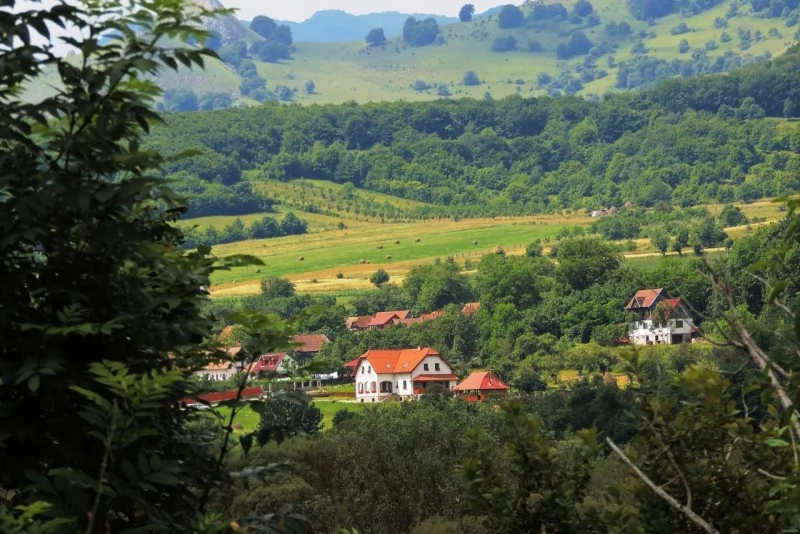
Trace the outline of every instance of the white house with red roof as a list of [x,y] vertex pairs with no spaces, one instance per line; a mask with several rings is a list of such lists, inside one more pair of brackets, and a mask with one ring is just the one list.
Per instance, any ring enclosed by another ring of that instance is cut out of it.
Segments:
[[370,350],[344,366],[355,369],[353,375],[356,388],[356,399],[362,402],[374,402],[382,400],[391,395],[396,395],[403,399],[414,397],[423,394],[431,384],[439,384],[451,391],[456,386],[458,378],[453,372],[451,365],[434,349],[426,347],[418,347],[409,349],[385,350]]
[[687,305],[680,298],[672,298],[667,295],[662,288],[639,290],[626,306],[626,310],[636,314],[635,321],[629,325],[629,338],[631,343],[641,345],[664,344],[675,344],[692,341],[697,335],[697,331]]
[[254,362],[247,367],[246,373],[256,375],[263,373],[273,373],[279,375],[284,375],[297,366],[295,360],[284,351],[279,353],[269,353],[263,354]]

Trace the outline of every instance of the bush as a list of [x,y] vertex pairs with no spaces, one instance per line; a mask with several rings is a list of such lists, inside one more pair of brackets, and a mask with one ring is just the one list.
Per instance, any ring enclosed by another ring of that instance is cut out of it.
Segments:
[[465,73],[463,80],[464,85],[469,86],[476,86],[481,84],[481,81],[475,72],[470,70]]
[[491,50],[494,52],[502,52],[516,50],[517,46],[517,41],[515,37],[511,35],[507,35],[509,36],[497,38],[492,45]]
[[503,6],[498,17],[498,23],[500,27],[504,29],[515,28],[522,26],[525,21],[525,17],[520,8],[511,4]]

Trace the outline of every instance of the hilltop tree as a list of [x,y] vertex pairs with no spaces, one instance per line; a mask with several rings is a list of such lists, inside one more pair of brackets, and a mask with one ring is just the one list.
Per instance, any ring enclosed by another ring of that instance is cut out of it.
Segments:
[[384,31],[382,28],[374,28],[369,32],[365,38],[366,43],[370,46],[380,46],[386,44],[387,39],[386,39]]
[[309,94],[314,94],[316,91],[316,85],[314,81],[312,80],[307,80],[304,85],[306,93]]
[[523,25],[525,21],[525,17],[520,8],[511,4],[503,6],[498,17],[498,21],[500,28],[506,29],[519,27]]
[[470,70],[466,72],[463,78],[464,85],[469,86],[476,86],[482,83],[480,79],[475,72]]
[[669,248],[670,240],[669,235],[665,232],[661,230],[657,230],[653,232],[651,238],[651,242],[654,247],[663,255],[667,252]]
[[403,32],[403,36],[405,41],[413,46],[425,46],[434,42],[439,34],[440,30],[438,23],[434,18],[430,17],[424,20],[420,21],[413,17],[409,17],[404,25]]
[[292,297],[295,295],[295,285],[286,278],[275,275],[270,275],[261,280],[260,284],[261,290],[261,294],[265,297],[269,299]]
[[267,16],[260,15],[255,17],[250,24],[250,29],[259,35],[267,40],[278,27],[277,23],[271,18]]
[[627,0],[627,7],[632,16],[638,20],[645,20],[658,18],[666,16],[677,10],[677,0]]
[[460,10],[458,15],[461,22],[467,22],[472,21],[475,10],[474,4],[465,4]]

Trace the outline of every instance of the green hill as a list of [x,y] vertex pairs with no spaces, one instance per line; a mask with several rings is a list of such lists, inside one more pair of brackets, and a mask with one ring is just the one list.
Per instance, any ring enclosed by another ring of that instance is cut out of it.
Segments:
[[[446,95],[482,98],[488,93],[497,98],[513,94],[534,95],[553,93],[603,94],[607,91],[633,89],[656,80],[678,75],[701,74],[726,71],[750,62],[780,54],[795,41],[797,10],[784,9],[773,18],[767,8],[756,14],[750,1],[738,2],[736,11],[725,2],[695,13],[687,9],[653,20],[635,20],[622,0],[593,0],[592,13],[581,18],[575,15],[575,0],[564,0],[563,4],[569,16],[530,21],[532,6],[522,6],[522,11],[528,18],[521,28],[500,29],[498,14],[470,22],[442,25],[436,42],[426,46],[411,46],[401,37],[390,39],[382,46],[368,46],[363,42],[341,43],[295,43],[292,59],[276,63],[256,62],[258,73],[267,80],[267,88],[274,91],[277,86],[289,87],[294,93],[291,100],[302,103],[363,102],[393,100],[431,100]],[[558,46],[569,44],[580,31],[591,43],[590,52],[562,60],[557,57]],[[463,77],[468,70],[474,71],[482,83],[472,86],[463,85]],[[309,79],[315,81],[316,91],[308,95],[304,86]],[[515,50],[499,52],[491,50],[509,46],[509,42],[515,43]],[[165,88],[187,86],[165,80]],[[681,54],[679,47],[684,39],[690,48]],[[205,91],[206,87],[199,83],[196,90]],[[545,0],[544,5],[556,5],[552,0]],[[707,0],[703,5],[714,4],[714,0]],[[698,4],[686,1],[679,4]]]

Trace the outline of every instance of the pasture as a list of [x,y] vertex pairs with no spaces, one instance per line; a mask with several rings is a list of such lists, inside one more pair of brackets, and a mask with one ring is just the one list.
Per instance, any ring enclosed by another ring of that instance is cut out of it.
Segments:
[[[258,292],[260,279],[267,275],[285,276],[295,283],[298,291],[305,292],[345,294],[371,288],[368,277],[378,269],[386,269],[394,282],[401,282],[404,275],[413,265],[432,262],[437,258],[452,256],[461,264],[478,261],[481,256],[502,247],[508,254],[522,254],[527,244],[537,239],[543,240],[546,249],[563,227],[591,225],[592,218],[584,213],[567,212],[560,214],[456,220],[439,219],[397,223],[358,219],[352,212],[341,216],[323,215],[293,210],[301,217],[309,221],[310,232],[304,235],[260,240],[250,240],[214,247],[215,255],[248,254],[261,258],[265,265],[240,267],[214,273],[212,280],[212,295],[216,297],[244,295]],[[740,206],[747,216],[775,220],[781,216],[776,203],[765,200]],[[636,239],[636,250],[625,254],[628,259],[637,261],[660,256],[647,238]],[[184,221],[180,224],[203,227],[211,225],[221,228],[236,217],[210,217]],[[732,238],[742,237],[763,222],[727,229]],[[707,207],[713,215],[722,210],[720,205],[712,205]],[[246,223],[264,214],[240,217]],[[345,228],[339,229],[339,222],[345,223]]]

